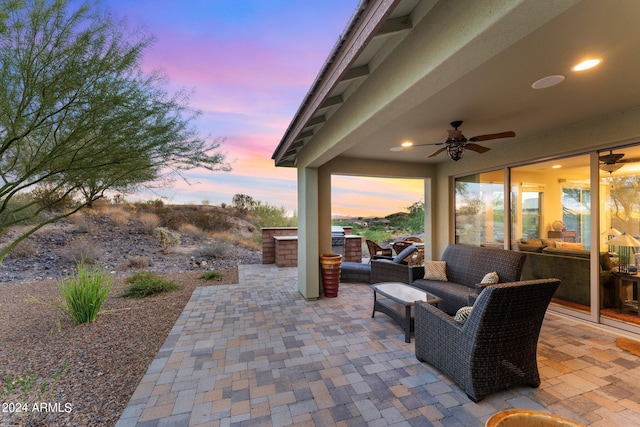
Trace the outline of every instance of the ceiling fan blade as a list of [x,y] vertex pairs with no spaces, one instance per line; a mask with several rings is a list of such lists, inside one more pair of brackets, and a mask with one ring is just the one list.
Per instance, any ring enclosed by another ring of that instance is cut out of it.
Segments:
[[507,138],[514,137],[516,136],[515,132],[511,131],[510,131],[505,132],[492,134],[481,135],[475,136],[469,139],[468,141],[483,141],[496,139],[503,138]]
[[467,149],[474,151],[481,154],[490,150],[491,149],[477,144],[472,143],[468,143],[464,145],[464,148]]
[[432,143],[416,144],[411,147],[414,147],[431,146],[442,145],[446,143],[442,142],[439,142],[437,143]]
[[429,158],[434,157],[447,149],[445,148],[447,147],[443,147],[427,157]]
[[629,159],[621,159],[616,162],[618,163],[631,163],[640,162],[640,158],[631,158]]

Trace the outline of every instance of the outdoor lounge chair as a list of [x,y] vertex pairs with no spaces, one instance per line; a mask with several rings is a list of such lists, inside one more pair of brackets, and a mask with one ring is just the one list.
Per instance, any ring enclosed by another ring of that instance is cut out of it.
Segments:
[[552,296],[560,284],[559,279],[539,279],[527,281],[504,283],[488,286],[481,292],[464,324],[460,324],[451,316],[429,304],[417,301],[415,305],[415,354],[419,361],[428,363],[450,377],[463,388],[471,400],[477,402],[490,393],[520,385],[538,387],[540,383],[536,354],[538,337],[544,316]]
[[392,247],[383,247],[371,240],[366,240],[367,247],[369,251],[370,257],[370,261],[374,259],[386,259],[390,260],[393,256]]
[[406,264],[406,258],[413,254],[416,250],[415,246],[412,245],[399,253],[391,259],[380,259],[376,261],[376,263],[365,264],[352,262],[343,262],[341,269],[341,282],[362,282],[371,284],[376,282],[372,282],[372,269],[375,264],[390,264],[395,265],[402,264]]

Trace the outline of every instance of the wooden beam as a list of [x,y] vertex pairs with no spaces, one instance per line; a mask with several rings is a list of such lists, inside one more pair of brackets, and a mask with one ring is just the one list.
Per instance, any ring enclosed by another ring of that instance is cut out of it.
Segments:
[[305,144],[304,140],[297,140],[292,144],[290,148],[293,149],[295,149],[297,152],[297,149],[301,147]]
[[336,96],[328,98],[320,105],[319,109],[325,108],[336,105],[338,105],[344,102],[343,98],[340,94]]
[[369,70],[368,65],[362,65],[364,66],[356,67],[352,68],[347,71],[342,79],[343,83],[344,82],[358,78],[368,76],[369,74]]
[[322,123],[326,122],[326,117],[325,115],[321,115],[313,118],[308,121],[305,127],[306,128],[315,126]]
[[404,16],[398,18],[388,19],[382,26],[376,34],[376,37],[389,34],[398,32],[408,30],[412,28],[412,24],[410,16]]
[[312,134],[314,134],[313,130],[307,130],[309,131],[304,131],[297,135],[296,139],[293,141],[298,141],[309,137],[314,135]]

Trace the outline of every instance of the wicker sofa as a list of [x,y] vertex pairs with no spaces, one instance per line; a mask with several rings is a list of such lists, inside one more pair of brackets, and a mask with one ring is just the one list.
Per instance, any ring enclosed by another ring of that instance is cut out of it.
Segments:
[[429,363],[458,383],[475,403],[490,393],[516,386],[523,385],[538,387],[540,383],[536,354],[538,337],[544,316],[551,299],[560,282],[556,279],[543,279],[531,281],[521,281],[490,286],[480,294],[464,325],[456,322],[454,318],[429,304],[418,301],[415,306],[415,353],[418,360]]
[[455,244],[451,244],[446,247],[440,260],[446,262],[446,269],[447,281],[429,280],[424,279],[424,266],[413,266],[393,265],[372,260],[371,267],[371,278],[373,283],[388,281],[396,281],[410,284],[426,291],[443,299],[439,304],[439,308],[449,314],[454,314],[461,307],[473,304],[482,290],[480,283],[487,273],[497,272],[500,283],[512,282],[520,280],[526,255],[524,252],[512,251]]

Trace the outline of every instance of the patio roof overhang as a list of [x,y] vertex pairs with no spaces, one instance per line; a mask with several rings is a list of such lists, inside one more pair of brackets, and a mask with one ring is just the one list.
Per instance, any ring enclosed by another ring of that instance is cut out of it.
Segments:
[[[295,167],[302,160],[306,166],[319,166],[336,157],[430,163],[451,162],[445,154],[427,158],[438,146],[390,153],[390,149],[408,139],[417,144],[444,142],[451,121],[464,120],[461,130],[468,136],[515,130],[517,137],[484,142],[492,150],[482,158],[530,150],[530,139],[558,129],[579,128],[580,124],[637,109],[640,104],[640,88],[636,75],[640,65],[640,26],[635,22],[640,14],[640,2],[633,0],[606,2],[589,0],[555,1],[532,0],[455,2],[434,0],[373,0],[361,2],[272,156],[276,166]],[[603,59],[600,67],[579,73],[570,70],[572,66],[589,56]],[[532,89],[532,83],[549,75],[565,75],[562,84],[544,89]],[[603,145],[617,139],[603,132],[600,139]],[[477,159],[478,154],[471,152],[464,159]]]

